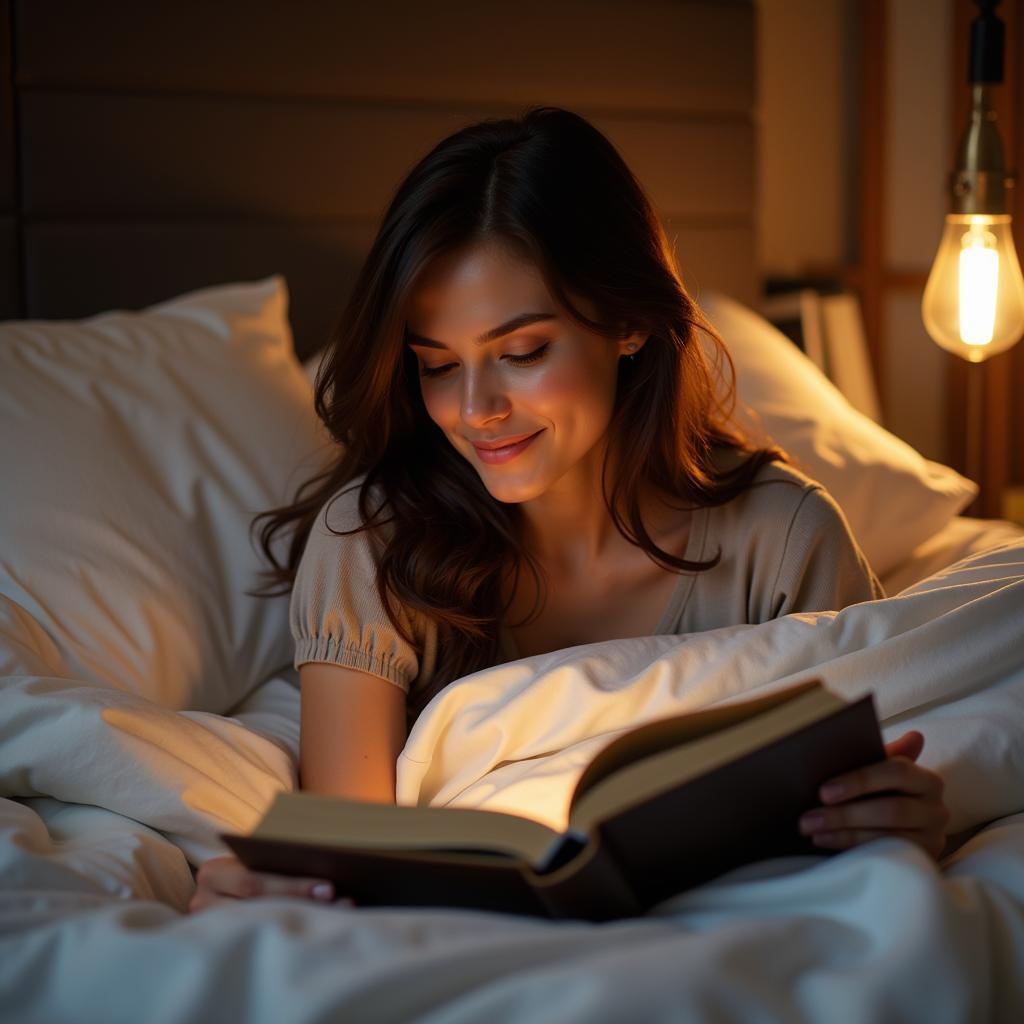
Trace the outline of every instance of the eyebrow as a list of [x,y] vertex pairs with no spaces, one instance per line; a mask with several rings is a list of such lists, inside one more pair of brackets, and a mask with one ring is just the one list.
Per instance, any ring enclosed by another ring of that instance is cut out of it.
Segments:
[[[475,345],[483,345],[537,322],[556,319],[555,314],[534,312],[520,314],[504,323],[485,332],[473,341]],[[432,348],[444,349],[448,347],[442,343],[406,330],[406,344]]]

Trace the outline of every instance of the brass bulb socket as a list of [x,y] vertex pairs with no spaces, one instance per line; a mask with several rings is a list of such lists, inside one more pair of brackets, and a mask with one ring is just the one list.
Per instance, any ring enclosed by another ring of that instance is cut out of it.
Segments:
[[1014,183],[1013,178],[1005,172],[1002,141],[997,126],[991,86],[985,83],[977,83],[972,86],[972,95],[970,119],[960,143],[956,169],[950,177],[951,213],[967,215],[1004,215],[1009,210],[1007,193]]
[[951,213],[967,215],[995,215],[1004,214],[1009,211],[1008,191],[1014,187],[1014,178],[1001,171],[988,171],[959,169],[950,176]]

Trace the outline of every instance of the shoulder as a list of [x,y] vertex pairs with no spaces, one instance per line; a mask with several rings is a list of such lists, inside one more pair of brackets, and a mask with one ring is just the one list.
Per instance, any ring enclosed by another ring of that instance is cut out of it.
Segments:
[[812,553],[842,550],[863,561],[846,516],[834,498],[821,484],[793,465],[776,461],[762,465],[748,487],[725,504],[710,509],[714,528],[723,546],[736,545],[742,550],[762,552],[767,559],[800,560],[810,557]]
[[[366,476],[362,475],[346,483],[333,492],[322,504],[314,522],[314,529],[321,535],[331,535],[337,532],[355,530],[364,525],[365,520],[360,507],[363,493],[366,488]],[[371,516],[383,501],[382,496],[378,488],[371,488],[366,495],[369,502],[368,511]]]
[[[369,586],[375,581],[383,544],[371,529],[364,529],[366,521],[360,508],[360,497],[365,478],[359,477],[340,487],[324,500],[310,526],[296,569],[292,597],[293,606],[313,595],[334,594],[345,582],[358,583],[354,590]],[[378,504],[378,496],[373,495],[367,511],[372,517]]]
[[[295,645],[294,668],[313,660],[357,668],[386,678],[408,691],[421,672],[432,673],[432,647],[423,661],[430,629],[397,600],[389,611],[381,595],[379,569],[381,549],[367,524],[359,501],[366,484],[364,478],[356,478],[338,489],[323,502],[313,522],[297,569],[290,600],[289,621]],[[367,516],[373,516],[380,505],[380,494],[368,493]]]
[[[801,519],[821,520],[842,519],[842,513],[834,499],[822,485],[793,465],[773,460],[762,465],[749,485],[738,495],[721,507],[726,515],[755,519],[763,525],[767,521],[779,526],[790,523],[798,514]],[[737,463],[742,456],[734,452],[716,453],[716,464],[727,470]]]
[[793,465],[777,461],[771,461],[764,464],[757,473],[754,482],[758,484],[782,484],[797,488],[803,491],[820,488],[820,484]]
[[792,465],[776,462],[765,464],[755,478],[752,488],[752,498],[790,510],[804,518],[831,519],[844,516],[836,501],[823,485]]
[[[337,551],[341,549],[362,548],[379,550],[382,538],[385,534],[387,521],[386,502],[379,488],[373,487],[367,490],[364,476],[360,476],[339,487],[324,501],[311,525],[304,551],[303,559],[311,552],[322,554],[325,550]],[[363,501],[363,491],[367,491],[365,507]]]
[[794,611],[837,610],[849,604],[885,596],[854,537],[839,504],[821,484],[793,465],[775,461],[762,465],[749,486],[726,504],[711,509],[713,530],[722,549],[724,566],[732,567],[734,577],[748,587],[747,621],[760,622]]

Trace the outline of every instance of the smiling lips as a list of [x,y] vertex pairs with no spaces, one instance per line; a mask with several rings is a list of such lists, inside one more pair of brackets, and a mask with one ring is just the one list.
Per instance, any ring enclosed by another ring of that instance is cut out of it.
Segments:
[[486,450],[496,450],[516,444],[533,435],[510,435],[510,436],[492,441],[487,441],[481,440],[472,442],[475,448]]
[[532,442],[542,431],[518,439],[504,439],[494,442],[473,442],[475,450],[482,461],[488,464],[498,464],[506,462],[514,458],[527,449]]

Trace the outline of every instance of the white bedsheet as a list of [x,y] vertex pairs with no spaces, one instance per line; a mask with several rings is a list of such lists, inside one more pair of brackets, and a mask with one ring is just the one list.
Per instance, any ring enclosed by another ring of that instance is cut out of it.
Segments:
[[818,674],[847,697],[873,690],[887,740],[913,726],[927,736],[922,762],[944,771],[955,831],[989,823],[939,869],[911,844],[890,838],[832,857],[796,858],[745,868],[663,903],[644,918],[602,925],[540,921],[467,911],[329,908],[300,901],[256,901],[189,916],[180,913],[192,886],[187,865],[218,851],[216,830],[248,828],[275,790],[294,785],[297,695],[287,677],[272,681],[232,717],[163,711],[137,698],[31,673],[6,678],[0,727],[0,792],[20,798],[0,802],[0,1017],[19,1021],[188,1022],[205,1020],[528,1021],[811,1020],[1019,1021],[1024,1013],[1024,544],[1019,539],[967,559],[887,601],[686,637],[654,637],[592,645],[496,667],[463,680],[436,698],[419,719],[398,767],[400,800],[525,810],[558,825],[577,774],[596,747],[627,724]]
[[988,520],[965,516],[955,516],[940,530],[917,547],[905,561],[883,576],[881,580],[887,595],[895,595],[937,572],[970,555],[982,552],[1004,543],[1013,543],[1021,534],[1021,526],[1005,520]]

